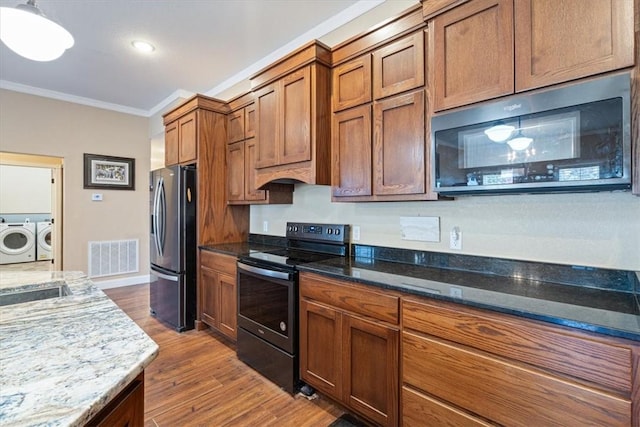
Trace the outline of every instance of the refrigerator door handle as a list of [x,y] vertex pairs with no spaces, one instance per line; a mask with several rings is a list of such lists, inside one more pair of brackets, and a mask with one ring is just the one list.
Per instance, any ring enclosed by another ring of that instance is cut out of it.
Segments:
[[167,280],[177,282],[179,281],[179,276],[170,275],[162,273],[159,272],[155,270],[151,270],[151,272],[150,274],[161,278]]
[[154,204],[153,226],[154,236],[154,242],[159,256],[163,257],[164,235],[164,225],[160,222],[164,222],[165,218],[164,205],[165,205],[164,186],[164,181],[162,177],[160,177],[157,183]]

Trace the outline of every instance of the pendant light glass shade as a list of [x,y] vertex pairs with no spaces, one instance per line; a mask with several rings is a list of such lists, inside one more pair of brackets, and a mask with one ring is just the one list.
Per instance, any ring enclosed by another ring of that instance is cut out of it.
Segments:
[[485,130],[484,132],[489,139],[494,142],[505,142],[511,135],[515,128],[514,126],[503,124],[505,123],[497,123],[497,124]]
[[523,136],[521,132],[519,132],[516,138],[510,139],[507,143],[513,150],[520,151],[527,149],[530,145],[532,143],[533,139],[528,137]]
[[0,7],[0,38],[4,44],[20,56],[36,61],[50,61],[58,58],[68,49],[74,45],[74,40],[71,34],[61,26],[47,18],[35,4],[35,0],[28,0],[27,4],[19,5],[15,8]]

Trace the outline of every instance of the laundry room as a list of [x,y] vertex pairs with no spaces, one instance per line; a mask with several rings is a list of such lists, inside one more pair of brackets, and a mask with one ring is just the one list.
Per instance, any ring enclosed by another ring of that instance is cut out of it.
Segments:
[[0,165],[0,270],[47,270],[51,267],[52,251],[51,228],[52,194],[52,172],[49,168],[6,165]]

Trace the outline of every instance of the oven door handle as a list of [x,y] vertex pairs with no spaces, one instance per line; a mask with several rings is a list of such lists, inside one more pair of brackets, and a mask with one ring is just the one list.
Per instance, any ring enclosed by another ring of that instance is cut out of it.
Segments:
[[252,266],[245,264],[241,262],[238,262],[237,265],[238,268],[256,274],[273,278],[285,280],[290,280],[290,273],[271,270]]

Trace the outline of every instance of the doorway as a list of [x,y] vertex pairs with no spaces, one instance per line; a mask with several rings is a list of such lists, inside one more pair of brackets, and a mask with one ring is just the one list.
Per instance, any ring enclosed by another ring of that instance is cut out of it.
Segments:
[[[42,261],[37,262],[51,265],[45,265],[47,270],[54,271],[62,271],[64,267],[62,253],[63,244],[62,237],[63,214],[62,210],[63,204],[63,158],[56,157],[35,155],[0,152],[0,165],[48,169],[51,175],[50,243],[50,260]],[[30,265],[35,263],[25,263],[23,264],[14,264],[19,271],[26,271],[35,269]],[[14,272],[16,269],[9,268]]]

